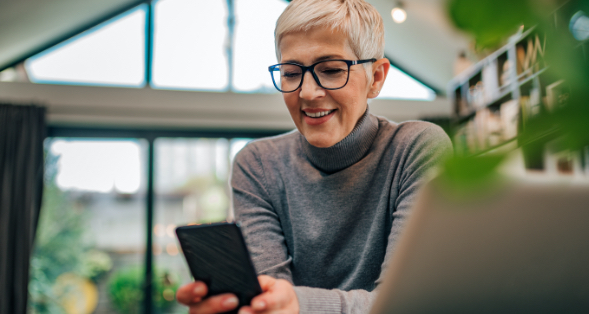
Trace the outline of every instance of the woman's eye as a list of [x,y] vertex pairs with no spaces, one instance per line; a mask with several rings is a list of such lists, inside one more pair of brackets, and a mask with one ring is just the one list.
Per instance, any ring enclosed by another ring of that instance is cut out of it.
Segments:
[[300,72],[284,72],[283,75],[286,78],[295,78],[300,76]]
[[346,70],[339,68],[332,68],[330,69],[325,69],[321,70],[321,73],[327,75],[337,75],[341,74]]

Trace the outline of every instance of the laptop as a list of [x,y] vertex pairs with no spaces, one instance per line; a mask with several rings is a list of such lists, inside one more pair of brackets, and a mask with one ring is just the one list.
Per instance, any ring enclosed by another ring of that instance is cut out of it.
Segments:
[[589,313],[589,185],[535,183],[531,182],[508,182],[485,189],[483,194],[470,198],[451,196],[445,191],[442,179],[436,179],[425,186],[417,201],[385,274],[385,278],[381,284],[371,314],[400,313]]

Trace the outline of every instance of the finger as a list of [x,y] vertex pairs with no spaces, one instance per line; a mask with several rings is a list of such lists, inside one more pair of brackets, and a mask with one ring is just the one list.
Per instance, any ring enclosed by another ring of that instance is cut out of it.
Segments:
[[256,312],[261,312],[267,310],[271,310],[280,309],[288,303],[291,296],[289,294],[289,289],[292,290],[291,284],[285,280],[280,279],[276,279],[269,277],[271,280],[264,279],[268,289],[263,293],[259,295],[252,299],[251,305],[252,309]]
[[[263,293],[259,295],[252,299],[251,304],[251,310],[256,311],[262,311],[266,309],[268,304],[266,300],[268,298],[272,299],[272,295],[270,291],[276,282],[275,278],[265,275],[261,275],[257,278],[262,289]],[[270,294],[270,296],[266,295]]]
[[207,286],[202,282],[198,281],[196,282],[190,283],[183,286],[178,289],[176,297],[179,303],[186,305],[190,305],[200,301],[208,292]]
[[190,314],[213,314],[226,312],[237,308],[239,302],[237,298],[234,294],[224,294],[215,296],[206,299],[191,306],[190,307]]
[[254,311],[258,312],[263,311],[269,308],[273,308],[276,304],[276,298],[279,297],[276,292],[275,286],[278,281],[274,278],[269,276],[263,275],[258,276],[258,280],[262,289],[263,293],[253,298],[251,302],[251,306]]
[[256,298],[252,300],[251,305],[251,309],[256,312],[261,312],[269,308],[268,306],[268,302],[265,300],[267,299],[266,296],[263,296],[261,295]]
[[243,306],[239,309],[238,314],[255,314],[254,310],[249,306]]

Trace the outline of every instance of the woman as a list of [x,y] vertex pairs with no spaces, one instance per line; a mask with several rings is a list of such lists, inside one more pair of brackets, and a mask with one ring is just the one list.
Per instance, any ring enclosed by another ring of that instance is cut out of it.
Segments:
[[[233,167],[232,186],[235,215],[240,222],[264,292],[252,300],[251,306],[242,306],[239,313],[310,313],[366,313],[369,309],[377,287],[425,171],[451,150],[450,140],[438,126],[424,122],[408,122],[397,124],[368,113],[367,100],[378,95],[389,69],[389,62],[384,57],[384,33],[382,19],[374,8],[362,0],[296,0],[290,3],[277,22],[275,34],[277,56],[281,63],[270,67],[275,86],[280,90],[297,130],[280,136],[255,141],[247,145],[237,156]],[[231,295],[220,295],[204,299],[207,287],[200,281],[183,286],[178,292],[178,300],[191,308],[191,313],[221,313],[237,307],[237,299]]]

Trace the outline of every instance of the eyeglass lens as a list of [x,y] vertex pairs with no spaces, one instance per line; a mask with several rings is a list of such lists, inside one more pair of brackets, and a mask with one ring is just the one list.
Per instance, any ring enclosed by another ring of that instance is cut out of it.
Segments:
[[[343,61],[335,61],[331,60],[318,63],[314,66],[314,71],[319,81],[318,84],[324,88],[335,89],[343,87],[346,83],[348,79],[349,65]],[[284,92],[290,92],[296,90],[299,86],[303,78],[303,70],[299,65],[282,64],[273,71],[272,72],[273,79],[278,89]]]

